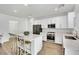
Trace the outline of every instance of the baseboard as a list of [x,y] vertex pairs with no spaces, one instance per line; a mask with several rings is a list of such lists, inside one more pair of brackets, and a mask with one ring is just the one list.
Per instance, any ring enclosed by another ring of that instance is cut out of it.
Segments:
[[58,43],[53,43],[61,46],[64,46],[62,44]]

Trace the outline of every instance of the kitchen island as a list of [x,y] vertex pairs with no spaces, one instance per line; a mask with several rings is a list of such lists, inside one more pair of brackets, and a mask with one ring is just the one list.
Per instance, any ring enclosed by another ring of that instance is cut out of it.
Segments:
[[[23,50],[28,52],[32,55],[37,55],[40,50],[42,49],[43,44],[42,40],[43,42],[42,36],[40,35],[30,35],[28,36],[21,36],[20,39],[24,39],[24,41],[30,41],[31,42],[30,45],[27,44],[27,47],[25,46],[26,44],[21,45],[18,44],[18,48],[19,47]],[[28,50],[29,48],[30,50],[31,51]]]

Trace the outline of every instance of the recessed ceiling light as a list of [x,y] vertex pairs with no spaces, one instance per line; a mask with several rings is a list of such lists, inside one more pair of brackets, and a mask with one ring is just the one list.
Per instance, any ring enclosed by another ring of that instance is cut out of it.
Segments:
[[28,6],[28,4],[24,4],[24,6]]
[[18,11],[16,10],[12,11],[16,13]]
[[53,9],[56,11],[58,11],[58,8]]
[[28,16],[30,18],[33,16]]

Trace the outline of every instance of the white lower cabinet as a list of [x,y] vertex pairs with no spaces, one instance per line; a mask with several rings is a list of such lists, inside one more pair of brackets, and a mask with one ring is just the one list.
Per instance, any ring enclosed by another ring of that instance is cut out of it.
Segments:
[[79,55],[79,50],[77,50],[65,49],[65,55]]
[[56,32],[55,35],[55,43],[63,44],[63,34],[58,32]]
[[42,36],[39,37],[34,39],[31,44],[31,54],[33,55],[37,55],[40,50],[42,49],[42,44],[43,46],[42,41]]

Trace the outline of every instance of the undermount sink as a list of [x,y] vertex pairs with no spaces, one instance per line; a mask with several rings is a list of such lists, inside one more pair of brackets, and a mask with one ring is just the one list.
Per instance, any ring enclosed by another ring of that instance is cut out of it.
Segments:
[[65,36],[66,39],[76,40],[77,39],[72,36]]

